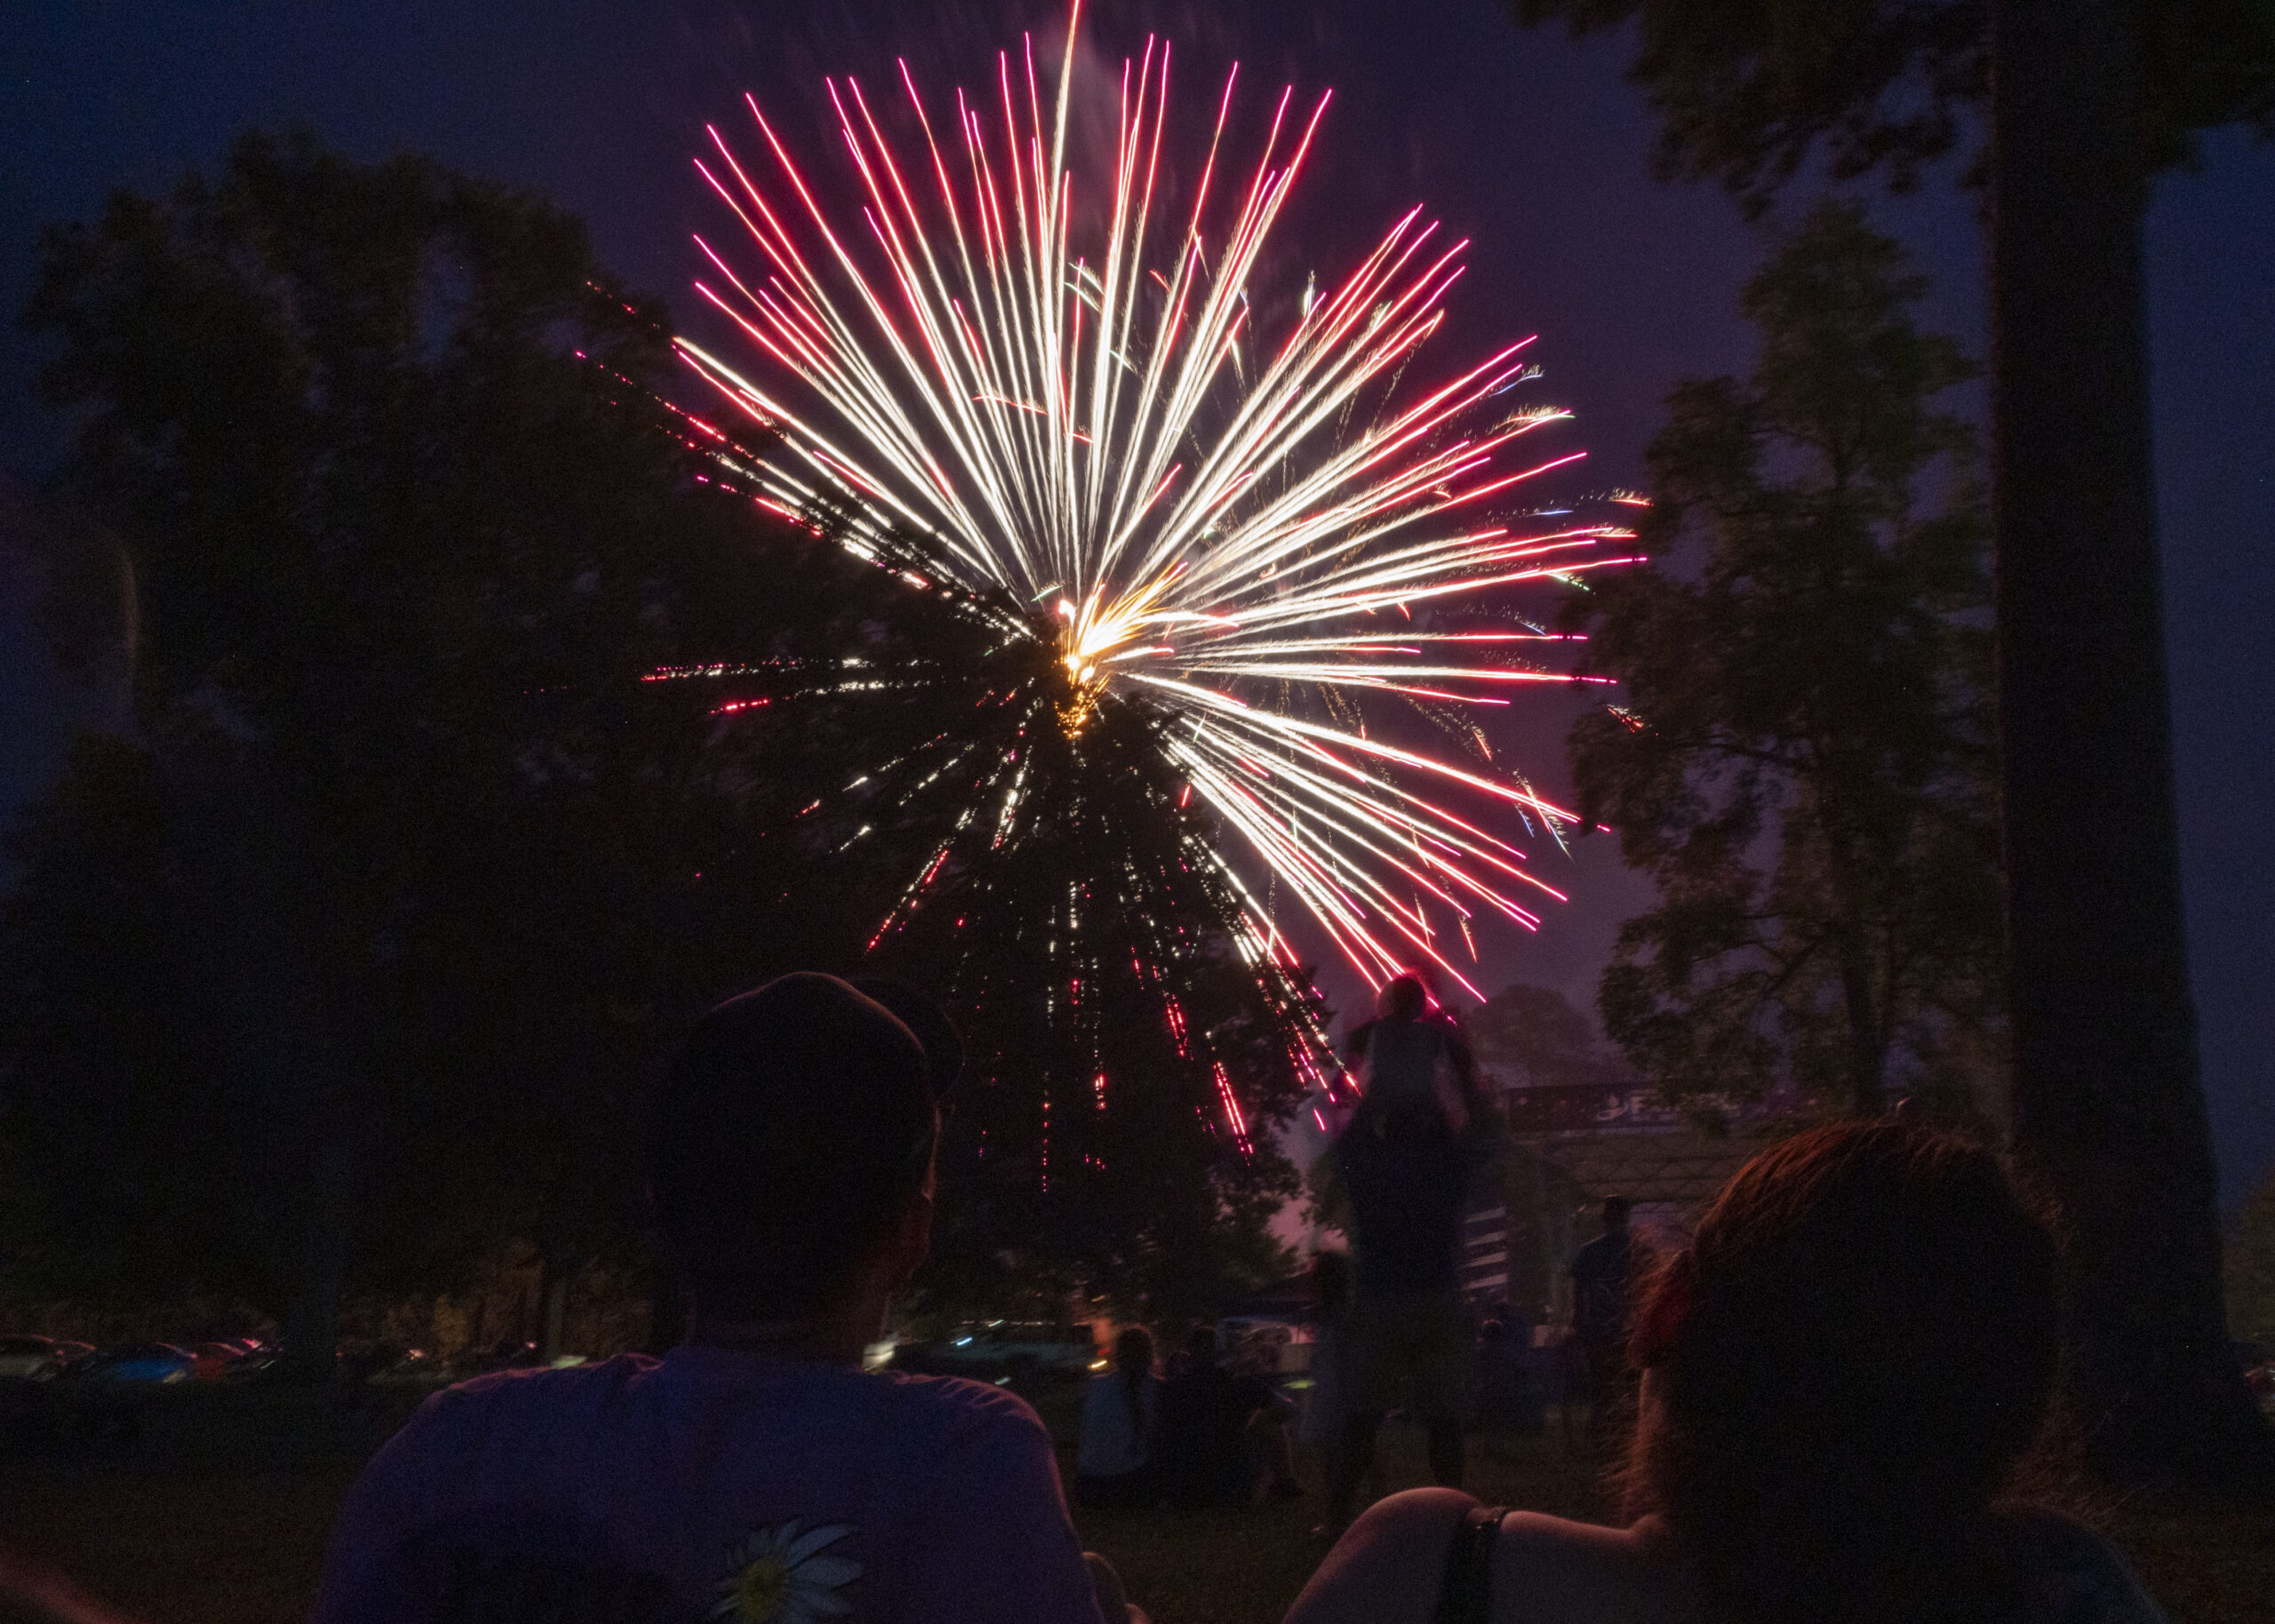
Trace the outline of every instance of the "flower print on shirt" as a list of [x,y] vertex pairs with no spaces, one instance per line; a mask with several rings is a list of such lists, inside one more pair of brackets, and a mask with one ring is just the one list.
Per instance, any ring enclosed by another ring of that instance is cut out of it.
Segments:
[[735,1544],[727,1576],[719,1582],[710,1618],[756,1624],[816,1624],[850,1613],[853,1606],[841,1591],[863,1572],[860,1564],[842,1556],[824,1554],[826,1548],[852,1532],[848,1524],[831,1524],[805,1529],[801,1518],[758,1528]]

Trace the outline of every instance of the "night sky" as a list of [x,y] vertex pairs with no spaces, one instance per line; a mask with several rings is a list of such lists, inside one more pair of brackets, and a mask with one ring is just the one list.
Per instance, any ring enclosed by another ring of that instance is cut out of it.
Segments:
[[[600,4],[224,3],[12,0],[0,37],[0,307],[21,309],[40,222],[91,215],[110,187],[165,188],[188,166],[212,166],[237,131],[298,120],[360,156],[416,148],[466,171],[542,189],[590,220],[601,258],[637,285],[667,295],[690,333],[733,352],[698,315],[690,230],[723,235],[722,212],[688,164],[707,120],[746,138],[742,92],[753,91],[817,171],[838,174],[816,102],[822,74],[850,72],[882,88],[903,53],[930,95],[982,80],[1022,28],[1061,37],[1056,3]],[[1719,191],[1652,182],[1648,115],[1620,75],[1627,47],[1515,31],[1494,0],[1370,0],[1313,6],[1092,0],[1085,31],[1100,84],[1152,29],[1171,36],[1186,118],[1205,118],[1229,62],[1242,63],[1243,106],[1260,115],[1282,84],[1337,92],[1313,167],[1265,269],[1296,285],[1314,267],[1325,281],[1415,201],[1474,243],[1448,331],[1432,348],[1442,366],[1491,341],[1537,332],[1547,397],[1578,412],[1561,442],[1591,453],[1569,493],[1640,482],[1642,452],[1675,379],[1744,369],[1751,348],[1734,299],[1761,245]],[[2275,1027],[2275,871],[2263,848],[2275,817],[2275,150],[2228,133],[2211,142],[2202,171],[2162,181],[2149,225],[2155,402],[2190,932],[2208,1095],[2230,1205],[2275,1161],[2275,1094],[2266,1055]],[[1600,838],[1542,864],[1574,896],[1537,938],[1488,944],[1485,983],[1545,982],[1587,1006],[1616,926],[1648,897]],[[50,772],[70,715],[24,619],[21,563],[0,553],[0,800],[18,800]],[[1928,320],[1982,351],[1981,245],[1971,199],[1940,180],[1917,199],[1872,199],[1880,224],[1905,239],[1936,282]],[[0,470],[34,484],[59,454],[63,427],[32,400],[28,348],[12,330],[0,371]],[[1552,794],[1562,792],[1565,701],[1548,698],[1509,723],[1507,742]],[[0,536],[17,497],[0,490]]]

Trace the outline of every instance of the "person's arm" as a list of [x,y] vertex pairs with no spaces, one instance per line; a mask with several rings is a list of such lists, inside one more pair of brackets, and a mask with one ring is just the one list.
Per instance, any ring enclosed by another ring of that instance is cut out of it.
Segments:
[[1351,1029],[1351,1041],[1344,1047],[1343,1080],[1350,1089],[1352,1097],[1363,1102],[1375,1081],[1372,1071],[1375,1029],[1383,1023],[1379,1021],[1367,1021]]
[[1352,1030],[1346,1040],[1345,1054],[1347,1065],[1354,1069],[1363,1062],[1369,1036],[1377,1023],[1371,1020],[1359,1025]]
[[1050,1438],[1029,1405],[1008,1394],[986,1394],[952,1429],[925,1482],[917,1486],[899,1616],[912,1624],[958,1624],[983,1619],[994,1624],[1101,1624],[1097,1588],[1066,1508]]

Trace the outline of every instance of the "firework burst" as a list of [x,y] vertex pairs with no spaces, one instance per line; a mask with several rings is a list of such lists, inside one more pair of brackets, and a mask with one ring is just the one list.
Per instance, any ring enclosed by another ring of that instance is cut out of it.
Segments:
[[[1034,814],[1040,729],[1055,728],[1064,758],[1117,705],[1144,712],[1149,741],[1236,846],[1195,850],[1239,896],[1250,960],[1292,970],[1297,956],[1274,914],[1293,898],[1370,984],[1426,960],[1464,985],[1483,919],[1537,928],[1540,897],[1560,898],[1511,837],[1554,839],[1575,818],[1492,759],[1476,718],[1524,684],[1579,681],[1524,659],[1527,644],[1556,639],[1508,609],[1508,588],[1614,564],[1599,545],[1631,533],[1527,497],[1533,482],[1582,454],[1532,450],[1563,411],[1522,404],[1529,338],[1420,388],[1403,376],[1441,322],[1465,251],[1415,209],[1393,222],[1339,284],[1291,297],[1276,336],[1262,333],[1249,290],[1327,109],[1280,93],[1258,149],[1239,167],[1229,155],[1237,68],[1225,78],[1185,196],[1171,202],[1162,149],[1171,136],[1169,44],[1153,39],[1121,69],[1118,132],[1103,172],[1078,174],[1067,162],[1079,8],[1049,98],[1032,47],[1000,56],[988,93],[928,103],[904,64],[889,103],[848,78],[827,86],[860,207],[834,219],[754,100],[755,146],[717,131],[699,170],[748,235],[739,248],[698,241],[712,269],[698,288],[762,353],[750,371],[685,342],[684,359],[777,439],[764,461],[733,465],[757,499],[956,602],[1030,666],[988,683],[969,729],[939,734],[890,766],[959,798],[954,826],[878,932],[904,921],[962,846],[1000,850]],[[826,685],[913,689],[946,673],[840,671]],[[1374,714],[1392,703],[1427,728]]]

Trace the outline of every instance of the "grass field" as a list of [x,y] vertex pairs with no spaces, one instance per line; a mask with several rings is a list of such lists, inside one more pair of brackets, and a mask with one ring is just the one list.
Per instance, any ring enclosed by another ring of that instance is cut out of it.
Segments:
[[[11,1461],[0,1486],[0,1537],[17,1557],[61,1573],[99,1599],[143,1624],[283,1624],[303,1618],[313,1596],[325,1540],[355,1467],[335,1451],[332,1458],[288,1471],[261,1469],[239,1459],[191,1469],[156,1459],[72,1470],[51,1461]],[[1086,1543],[1109,1556],[1122,1571],[1131,1596],[1163,1624],[1275,1624],[1322,1554],[1311,1532],[1321,1517],[1315,1474],[1305,1500],[1218,1515],[1085,1514],[1077,1518]],[[2275,1514],[2135,1502],[2099,1506],[2095,1517],[2127,1551],[2178,1624],[2269,1624],[2275,1620]],[[1488,1501],[1577,1517],[1599,1516],[1601,1505],[1589,1469],[1556,1437],[1473,1451],[1471,1488]],[[1424,1481],[1418,1432],[1386,1429],[1383,1486],[1393,1490]]]

